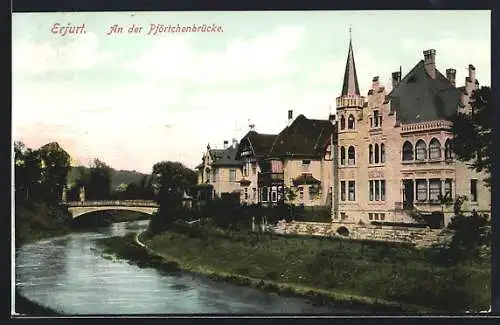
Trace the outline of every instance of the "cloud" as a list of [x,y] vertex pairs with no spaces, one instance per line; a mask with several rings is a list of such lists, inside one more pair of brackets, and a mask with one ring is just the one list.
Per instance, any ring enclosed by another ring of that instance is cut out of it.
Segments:
[[29,38],[25,38],[17,42],[13,46],[12,61],[13,67],[13,71],[16,75],[20,73],[25,74],[36,75],[48,72],[58,71],[71,72],[75,72],[92,68],[109,61],[115,57],[112,53],[100,51],[98,36],[89,32],[73,38],[65,37],[65,44],[57,44],[55,41],[51,42],[37,42]]
[[300,47],[304,34],[303,28],[291,26],[277,28],[268,33],[249,40],[233,39],[228,42],[223,50],[200,53],[195,51],[189,37],[183,36],[174,37],[168,36],[158,40],[145,54],[129,62],[125,63],[124,67],[129,70],[152,77],[169,80],[186,81],[204,85],[229,84],[236,82],[264,81],[268,79],[285,75],[293,71],[296,67],[290,59],[290,54]]

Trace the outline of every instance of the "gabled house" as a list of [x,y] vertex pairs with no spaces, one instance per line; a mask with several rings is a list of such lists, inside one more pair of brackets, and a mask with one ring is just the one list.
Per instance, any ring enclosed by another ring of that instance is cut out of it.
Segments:
[[202,159],[202,163],[195,168],[198,170],[198,185],[193,188],[197,194],[194,194],[195,198],[203,200],[215,198],[220,198],[227,194],[236,195],[240,195],[241,188],[239,182],[241,178],[241,161],[236,159],[236,155],[238,148],[237,140],[233,140],[232,146],[228,146],[228,141],[224,141],[224,147],[221,149],[212,149],[208,144],[207,150]]

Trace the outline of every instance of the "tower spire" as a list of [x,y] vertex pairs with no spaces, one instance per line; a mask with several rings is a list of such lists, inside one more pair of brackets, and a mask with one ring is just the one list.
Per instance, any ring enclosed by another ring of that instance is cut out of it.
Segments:
[[343,84],[341,96],[351,96],[360,95],[359,87],[357,77],[356,71],[353,51],[352,44],[352,30],[350,25],[349,28],[349,46],[347,59],[345,71]]

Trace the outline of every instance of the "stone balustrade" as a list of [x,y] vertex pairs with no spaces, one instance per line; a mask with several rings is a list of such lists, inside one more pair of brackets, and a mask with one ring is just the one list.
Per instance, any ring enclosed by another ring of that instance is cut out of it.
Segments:
[[101,201],[79,201],[67,202],[66,205],[70,207],[83,207],[106,206],[124,206],[145,207],[158,207],[158,203],[154,201],[148,200],[113,200],[115,201],[107,200]]

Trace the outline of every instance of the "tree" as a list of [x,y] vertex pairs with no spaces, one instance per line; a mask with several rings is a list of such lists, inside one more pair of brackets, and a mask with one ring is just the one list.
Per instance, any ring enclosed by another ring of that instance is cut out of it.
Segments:
[[37,199],[42,191],[39,190],[41,181],[41,169],[42,167],[40,157],[38,151],[34,151],[30,148],[27,148],[21,141],[16,141],[14,145],[15,161],[15,196],[16,200],[20,200]]
[[62,148],[61,148],[57,142],[51,142],[38,149],[38,153],[42,164],[41,175],[41,182],[45,198],[50,202],[59,202],[61,199],[63,189],[66,185],[67,181],[67,177],[70,167],[71,156]]
[[[470,114],[458,113],[452,118],[454,124],[453,129],[454,136],[453,141],[453,147],[456,157],[460,160],[469,163],[470,168],[478,172],[484,171],[491,175],[491,155],[494,150],[492,142],[492,129],[494,121],[493,116],[493,111],[491,103],[491,89],[488,87],[482,87],[471,94],[471,102],[472,111]],[[491,183],[491,176],[488,176],[485,181],[489,187]]]
[[89,181],[86,192],[87,197],[91,200],[104,200],[109,199],[111,192],[111,167],[97,158],[95,158],[91,164],[90,169]]
[[160,207],[157,215],[152,218],[150,225],[150,229],[156,233],[160,232],[168,228],[184,211],[182,204],[182,197],[186,189],[190,186],[196,184],[197,176],[194,171],[186,167],[180,162],[163,161],[154,165],[152,175],[153,178],[152,183],[159,191],[157,198]]

